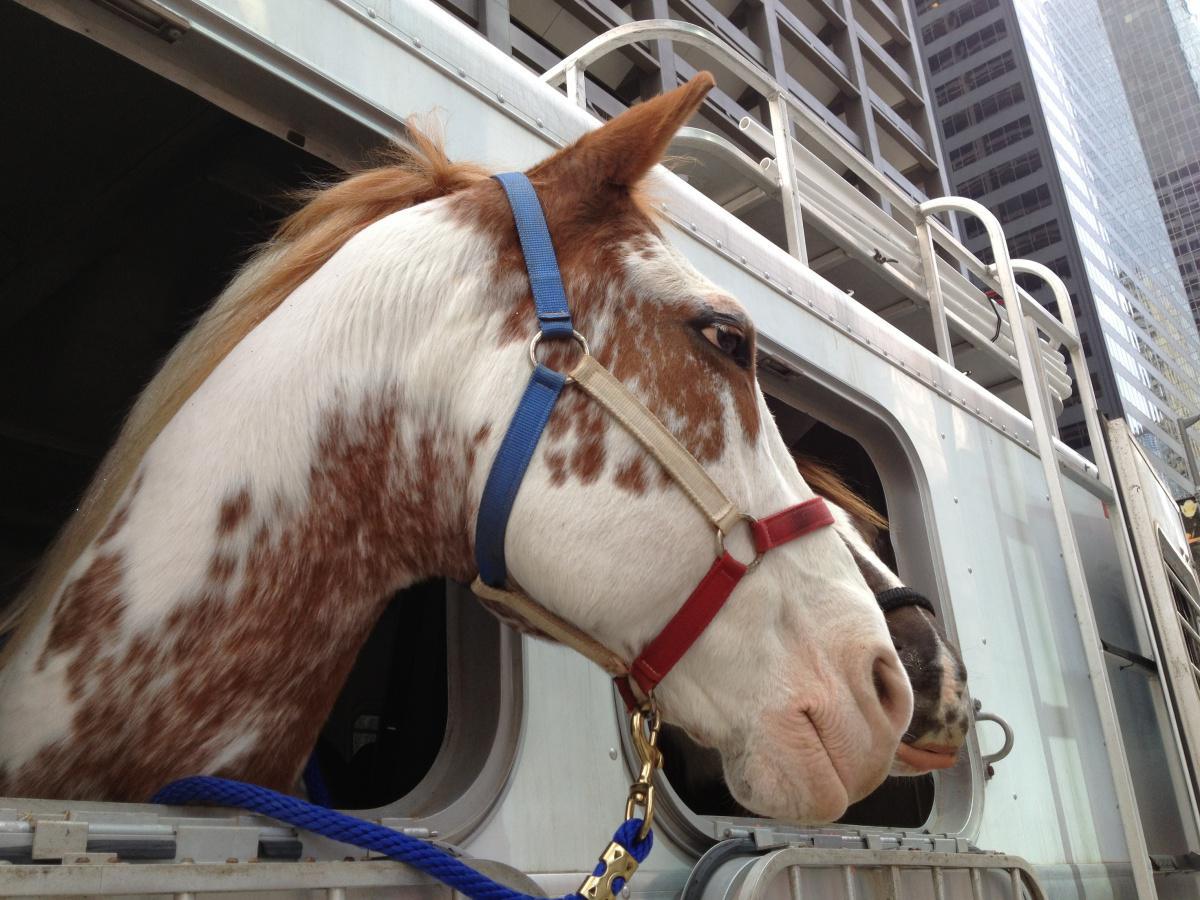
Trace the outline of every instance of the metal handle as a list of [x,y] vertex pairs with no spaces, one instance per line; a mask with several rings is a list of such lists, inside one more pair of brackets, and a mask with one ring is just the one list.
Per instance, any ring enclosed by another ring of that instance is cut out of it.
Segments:
[[1012,727],[1001,717],[993,713],[982,711],[980,700],[974,700],[974,718],[976,722],[989,721],[999,725],[1004,735],[1004,742],[1001,748],[994,753],[982,755],[982,762],[987,770],[988,778],[992,775],[991,768],[994,764],[1006,758],[1011,752],[1014,746],[1015,736]]

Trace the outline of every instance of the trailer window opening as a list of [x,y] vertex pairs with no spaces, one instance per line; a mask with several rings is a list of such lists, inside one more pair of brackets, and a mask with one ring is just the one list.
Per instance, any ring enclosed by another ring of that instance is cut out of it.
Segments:
[[[0,200],[0,292],[5,298],[0,335],[0,377],[19,388],[0,397],[0,607],[14,599],[71,513],[135,400],[175,344],[294,205],[289,195],[340,174],[336,168],[112,51],[15,4],[0,5],[0,34],[21,34],[0,57],[0,73],[14,101],[5,110],[12,139],[0,149],[4,170],[15,174]],[[461,797],[494,749],[502,714],[498,685],[513,673],[505,667],[500,626],[452,585],[433,580],[397,593],[373,629],[317,742],[316,756],[336,807],[386,809],[388,815],[433,815]],[[453,754],[453,773],[428,781],[442,754]],[[459,728],[470,746],[448,736],[448,722],[470,718]]]

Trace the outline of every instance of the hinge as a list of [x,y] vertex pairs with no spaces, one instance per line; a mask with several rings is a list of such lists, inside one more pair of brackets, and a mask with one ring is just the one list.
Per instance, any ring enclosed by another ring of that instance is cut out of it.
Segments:
[[168,43],[173,43],[181,38],[191,27],[190,22],[167,9],[157,0],[92,0],[92,2],[110,11],[121,18],[147,31]]

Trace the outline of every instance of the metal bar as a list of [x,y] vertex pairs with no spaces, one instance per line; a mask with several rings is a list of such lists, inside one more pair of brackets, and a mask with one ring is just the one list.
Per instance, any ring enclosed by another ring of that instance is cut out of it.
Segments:
[[1190,594],[1177,579],[1170,579],[1174,581],[1179,592],[1183,594],[1186,602],[1191,608],[1196,615],[1198,620],[1200,620],[1200,604]]
[[940,866],[932,866],[931,873],[933,882],[934,900],[946,900],[944,877],[943,871]]
[[1177,616],[1179,621],[1197,644],[1200,645],[1200,635],[1183,614],[1177,612]]
[[789,252],[803,263],[807,264],[807,255],[800,198],[797,183],[798,175],[792,139],[793,135],[791,115],[782,92],[776,92],[768,98],[768,102],[782,199],[788,248]]
[[[1054,412],[1049,393],[1047,379],[1042,354],[1037,351],[1031,354],[1036,374],[1035,384],[1042,397],[1042,406],[1046,416],[1046,427],[1049,433],[1056,440],[1058,436],[1057,417]],[[1036,348],[1039,346],[1039,339],[1037,325],[1027,317],[1022,321],[1030,347]]]
[[978,869],[972,869],[970,873],[972,900],[984,900],[981,871]]
[[935,342],[938,355],[950,365],[954,366],[954,357],[949,332],[940,275],[937,264],[937,255],[929,225],[924,221],[918,221],[915,225],[926,289],[932,319]]
[[857,900],[857,887],[854,867],[848,865],[842,867],[844,885],[846,900]]
[[[1053,437],[1047,427],[1049,419],[1042,392],[1036,383],[1037,371],[1026,328],[1012,327],[1012,334],[1038,453],[1040,457],[1061,548],[1063,562],[1080,630],[1112,776],[1115,796],[1121,818],[1138,896],[1149,900],[1156,896],[1146,844],[1108,675],[1079,545],[1062,484]],[[946,211],[960,211],[977,217],[986,228],[994,258],[1002,296],[1011,322],[1025,322],[1023,300],[1018,291],[1003,231],[997,218],[980,203],[965,197],[936,198],[921,204],[920,211],[927,216]]]
[[684,126],[677,131],[671,142],[672,149],[679,148],[704,152],[714,156],[720,156],[748,180],[764,191],[777,192],[780,188],[779,174],[773,167],[769,172],[759,163],[743,152],[727,139],[713,132],[688,126]]
[[1192,591],[1177,575],[1170,565],[1165,565],[1164,568],[1169,582],[1174,586],[1175,590],[1182,594],[1187,602],[1197,614],[1198,621],[1200,621],[1200,601],[1198,601]]
[[1012,892],[1012,896],[1013,900],[1022,900],[1022,882],[1020,870],[1016,868],[1010,869],[1010,884]]
[[1061,278],[1043,264],[1029,260],[1019,259],[1011,261],[1013,271],[1036,276],[1049,286],[1054,297],[1062,327],[1075,340],[1064,343],[1068,348],[1095,462],[1102,482],[1115,491],[1115,480],[1111,461],[1108,455],[1102,425],[1099,418],[1098,406],[1069,293]]
[[586,77],[584,68],[579,65],[573,65],[568,68],[565,76],[566,94],[569,101],[582,108],[586,108]]
[[791,867],[788,871],[788,877],[791,900],[803,900],[803,895],[800,871],[799,867]]
[[903,890],[900,875],[900,870],[898,866],[892,865],[888,867],[890,886],[890,897],[894,900],[901,900]]

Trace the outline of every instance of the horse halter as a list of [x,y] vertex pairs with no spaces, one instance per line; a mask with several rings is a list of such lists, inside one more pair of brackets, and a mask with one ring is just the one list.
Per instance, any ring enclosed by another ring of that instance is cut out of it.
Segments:
[[[508,610],[549,637],[577,650],[610,673],[630,710],[639,706],[634,687],[649,701],[654,690],[720,611],[741,579],[757,566],[766,552],[835,522],[824,500],[818,496],[758,520],[737,508],[699,463],[642,402],[592,356],[585,338],[574,329],[559,268],[536,191],[525,174],[509,173],[493,176],[502,184],[513,213],[531,285],[539,327],[529,347],[533,372],[486,480],[477,520],[475,547],[479,575],[471,589],[484,600]],[[520,484],[561,391],[573,383],[601,405],[653,456],[715,529],[716,559],[687,600],[657,636],[628,664],[617,654],[533,600],[515,585],[510,587],[504,553],[506,527]],[[534,352],[542,338],[573,338],[582,352],[581,360],[565,375],[539,363]],[[725,537],[743,521],[748,527],[754,543],[755,558],[743,564],[725,547]]]
[[899,608],[910,606],[918,607],[927,610],[931,615],[936,615],[936,611],[930,601],[922,594],[906,586],[900,586],[876,593],[876,602],[885,614]]

